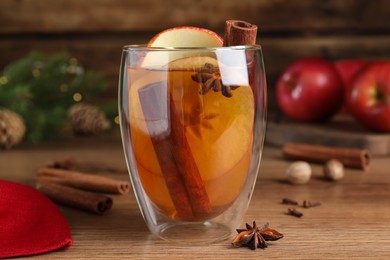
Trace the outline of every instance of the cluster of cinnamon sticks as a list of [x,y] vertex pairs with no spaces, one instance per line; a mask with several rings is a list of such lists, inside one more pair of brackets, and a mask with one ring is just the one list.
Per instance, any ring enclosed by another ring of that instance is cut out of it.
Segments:
[[73,170],[74,160],[69,158],[60,161],[56,161],[42,168],[38,169],[36,175],[37,189],[46,195],[52,200],[57,203],[95,213],[101,215],[107,213],[111,208],[113,204],[112,198],[106,195],[107,193],[112,194],[127,194],[130,190],[130,184],[129,182],[77,171]]

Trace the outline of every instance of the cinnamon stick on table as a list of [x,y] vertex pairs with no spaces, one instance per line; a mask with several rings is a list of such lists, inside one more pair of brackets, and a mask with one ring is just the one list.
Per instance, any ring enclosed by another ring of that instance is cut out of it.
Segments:
[[370,161],[370,155],[368,151],[364,149],[341,148],[337,147],[330,147],[324,146],[303,144],[293,143],[289,143],[284,146],[282,151],[284,156],[289,159],[304,160],[310,162],[323,163],[327,161],[332,159],[336,159],[343,163],[345,167],[357,168],[358,169],[368,170]]
[[69,170],[50,168],[40,168],[37,172],[37,182],[49,182],[68,186],[80,189],[116,194],[127,194],[130,190],[130,184],[129,182],[101,176]]
[[97,193],[85,191],[66,186],[53,183],[45,182],[37,182],[36,188],[47,196],[55,202],[63,205],[81,209],[101,215],[107,213],[111,208],[113,203],[111,198],[105,195]]

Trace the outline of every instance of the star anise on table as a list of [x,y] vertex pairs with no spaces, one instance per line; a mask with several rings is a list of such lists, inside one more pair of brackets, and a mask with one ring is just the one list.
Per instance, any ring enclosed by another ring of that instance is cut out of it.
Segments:
[[215,66],[210,63],[205,63],[204,67],[198,72],[192,75],[192,80],[196,82],[201,83],[201,87],[199,91],[199,93],[203,95],[207,93],[212,89],[215,92],[220,92],[226,97],[232,97],[232,90],[234,90],[240,86],[232,86],[224,85],[222,82],[222,78],[219,69],[214,67]]
[[253,221],[253,227],[246,222],[246,229],[237,229],[238,234],[232,242],[232,246],[239,247],[246,246],[253,250],[260,248],[264,249],[268,246],[266,241],[275,241],[283,238],[283,234],[282,234],[275,230],[270,228],[268,223],[261,227],[257,226],[255,221]]

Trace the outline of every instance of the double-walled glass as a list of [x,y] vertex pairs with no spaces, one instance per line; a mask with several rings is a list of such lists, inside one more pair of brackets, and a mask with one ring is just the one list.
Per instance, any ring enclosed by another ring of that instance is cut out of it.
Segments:
[[259,168],[265,132],[266,102],[266,83],[261,46],[246,46],[203,48],[150,48],[143,46],[124,46],[120,70],[119,97],[120,122],[124,151],[133,187],[141,212],[150,231],[164,239],[192,243],[207,243],[219,241],[228,237],[241,223],[249,205]]

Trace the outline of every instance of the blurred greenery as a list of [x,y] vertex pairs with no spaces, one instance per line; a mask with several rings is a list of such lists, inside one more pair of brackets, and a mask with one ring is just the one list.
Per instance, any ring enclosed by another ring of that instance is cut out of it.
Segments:
[[[60,138],[70,136],[73,134],[71,127],[67,119],[67,114],[69,107],[78,102],[93,103],[99,96],[103,95],[108,83],[102,76],[95,72],[90,70],[86,70],[79,64],[78,60],[67,53],[59,53],[49,57],[45,57],[42,53],[36,52],[32,52],[25,57],[9,64],[3,71],[0,77],[0,108],[6,108],[15,112],[21,115],[25,121],[27,129],[26,140],[34,142],[38,142],[42,140]],[[113,119],[117,113],[116,104],[111,103],[107,104],[100,104],[99,108],[108,113],[108,118]]]

